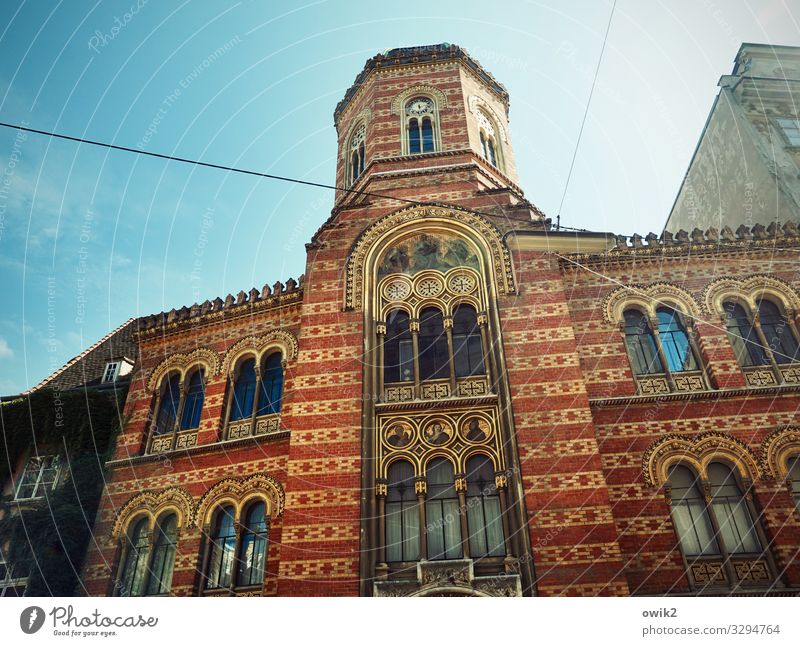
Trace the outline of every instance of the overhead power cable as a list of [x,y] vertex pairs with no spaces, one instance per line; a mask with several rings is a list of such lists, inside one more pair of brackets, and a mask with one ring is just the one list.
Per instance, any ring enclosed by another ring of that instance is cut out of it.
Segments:
[[[131,153],[174,162],[189,164],[195,166],[219,170],[273,180],[367,196],[381,199],[385,199],[418,206],[439,206],[464,210],[482,216],[496,217],[496,215],[482,212],[459,205],[437,202],[427,202],[344,187],[290,177],[197,160],[154,152],[57,133],[5,122],[0,122],[1,127],[13,129],[63,140]],[[584,229],[573,229],[569,227],[561,227],[577,231],[587,231]]]
[[609,17],[602,45],[590,91],[581,123],[576,143],[560,203],[557,211],[556,222],[556,229],[558,230],[562,228],[560,224],[561,212],[568,189],[581,140],[584,128],[603,57],[617,0],[614,0]]

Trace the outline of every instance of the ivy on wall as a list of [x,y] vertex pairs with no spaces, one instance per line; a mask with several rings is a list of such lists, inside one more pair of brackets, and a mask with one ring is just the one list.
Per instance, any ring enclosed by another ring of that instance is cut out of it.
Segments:
[[6,483],[15,467],[37,447],[40,455],[60,453],[67,477],[60,477],[59,485],[45,497],[23,507],[14,502],[12,494],[0,500],[0,542],[10,544],[5,558],[12,563],[29,559],[30,569],[26,596],[68,596],[81,593],[77,586],[104,483],[105,463],[113,453],[115,440],[122,421],[122,413],[126,392],[122,389],[112,392],[43,390],[29,396],[0,404],[0,417],[4,441],[0,446],[0,483]]

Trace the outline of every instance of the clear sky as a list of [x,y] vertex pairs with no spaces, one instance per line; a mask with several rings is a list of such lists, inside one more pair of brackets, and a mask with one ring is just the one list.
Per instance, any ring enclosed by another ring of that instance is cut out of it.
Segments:
[[[558,208],[612,3],[604,1],[493,2],[453,1],[390,3],[369,1],[255,2],[123,0],[93,3],[4,0],[0,28],[0,120],[121,145],[327,183],[333,182],[336,147],[332,110],[370,55],[393,47],[448,42],[463,46],[505,85],[511,94],[511,133],[521,184],[528,198],[553,218]],[[297,277],[304,269],[304,245],[329,214],[333,197],[330,191],[232,175],[0,129],[0,282],[4,302],[0,317],[0,395],[27,389],[127,319]],[[619,0],[562,216],[562,224],[626,234],[661,230],[716,92],[717,78],[729,72],[741,41],[799,45],[798,0]]]

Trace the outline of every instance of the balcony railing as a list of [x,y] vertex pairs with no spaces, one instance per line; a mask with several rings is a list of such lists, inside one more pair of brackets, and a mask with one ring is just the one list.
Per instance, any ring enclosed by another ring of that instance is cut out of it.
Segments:
[[491,393],[486,377],[482,375],[480,376],[463,378],[456,380],[455,391],[453,391],[451,381],[447,379],[428,380],[420,383],[419,388],[419,397],[415,396],[416,386],[411,382],[403,382],[386,384],[383,391],[382,402],[387,403],[398,403],[416,400],[440,400],[452,397],[477,397],[490,395]]

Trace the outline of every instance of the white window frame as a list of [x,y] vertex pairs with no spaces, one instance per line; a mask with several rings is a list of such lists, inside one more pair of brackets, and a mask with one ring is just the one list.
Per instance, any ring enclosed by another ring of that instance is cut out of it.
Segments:
[[[116,381],[118,377],[120,372],[121,363],[122,362],[118,361],[107,362],[104,370],[102,379],[102,383],[112,383]],[[110,379],[108,377],[109,370],[112,370],[112,375]]]
[[[33,455],[28,458],[18,480],[15,484],[14,495],[14,500],[34,500],[43,497],[48,486],[43,480],[43,475],[47,469],[55,469],[55,474],[52,481],[49,486],[50,492],[57,486],[61,476],[62,467],[61,460],[59,455]],[[26,481],[26,476],[33,461],[39,461],[39,466],[33,488],[32,495],[21,497],[20,491],[24,485],[30,486]]]

